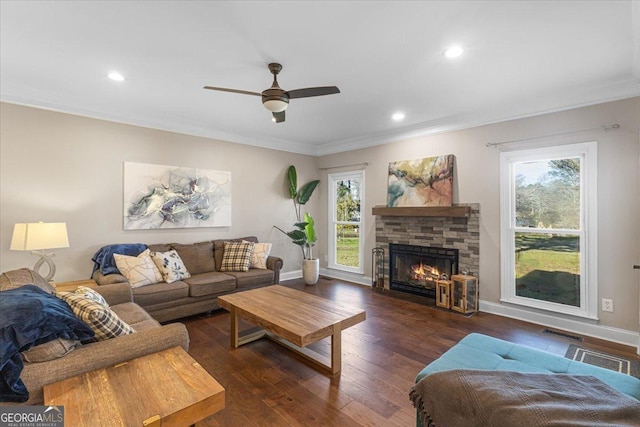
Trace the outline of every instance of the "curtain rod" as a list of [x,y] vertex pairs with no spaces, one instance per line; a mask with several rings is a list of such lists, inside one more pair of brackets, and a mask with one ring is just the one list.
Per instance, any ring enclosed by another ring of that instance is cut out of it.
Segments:
[[356,163],[358,164],[353,164],[337,166],[327,167],[320,168],[317,170],[322,171],[327,170],[344,168],[348,167],[363,166],[365,169],[368,165],[368,163]]
[[511,143],[515,143],[544,138],[554,137],[561,136],[590,131],[599,130],[606,132],[607,131],[620,128],[620,125],[616,123],[616,124],[607,125],[603,125],[603,126],[573,131],[555,134],[540,136],[507,141],[500,142],[486,143],[486,147],[493,147]]

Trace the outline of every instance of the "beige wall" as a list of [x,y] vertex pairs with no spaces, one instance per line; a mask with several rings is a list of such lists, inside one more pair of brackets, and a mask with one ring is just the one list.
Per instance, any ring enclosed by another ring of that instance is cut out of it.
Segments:
[[[254,234],[262,240],[274,243],[273,253],[285,258],[285,273],[299,270],[300,252],[273,225],[288,227],[294,222],[293,208],[286,196],[284,173],[289,164],[297,165],[300,184],[319,176],[323,181],[307,207],[317,220],[321,263],[326,251],[326,171],[319,172],[319,168],[366,162],[365,277],[370,275],[370,255],[375,239],[371,206],[386,204],[387,167],[390,161],[444,154],[456,155],[454,202],[481,204],[480,265],[481,299],[498,303],[500,294],[499,221],[499,149],[485,147],[486,143],[551,135],[619,122],[621,129],[609,132],[592,131],[541,140],[555,144],[598,140],[598,180],[599,298],[614,298],[615,313],[600,313],[601,324],[638,332],[639,276],[630,266],[640,261],[640,140],[638,130],[640,123],[640,97],[600,105],[413,139],[317,158],[109,122],[8,104],[0,104],[0,271],[34,264],[36,258],[27,253],[8,250],[15,222],[66,221],[69,229],[70,248],[56,250],[57,280],[70,280],[88,277],[91,271],[91,256],[101,245],[119,242],[189,242]],[[124,231],[122,225],[122,178],[124,161],[141,162],[232,171],[233,226],[226,228]],[[531,143],[518,143],[511,147],[528,147]]]
[[[631,269],[632,264],[640,262],[640,177],[639,173],[640,147],[638,128],[640,124],[640,97],[627,100],[567,111],[407,140],[350,152],[324,156],[319,159],[319,168],[326,168],[349,164],[368,163],[365,174],[366,181],[365,276],[371,276],[371,252],[375,242],[374,218],[371,214],[372,205],[386,205],[386,183],[388,162],[447,154],[455,154],[454,203],[480,203],[480,287],[482,300],[498,302],[500,297],[499,149],[486,147],[486,143],[537,137],[599,127],[603,125],[617,123],[621,125],[620,130],[606,132],[598,131],[574,133],[565,136],[505,145],[501,149],[530,147],[535,144],[598,141],[598,298],[614,298],[615,313],[600,313],[601,324],[638,332],[639,300],[638,290],[640,279],[638,272]],[[326,238],[319,238],[321,256],[326,253]],[[327,196],[323,185],[320,200],[326,202]],[[321,225],[326,230],[326,217]],[[319,211],[327,211],[326,203]],[[323,177],[326,182],[326,171]]]
[[[315,177],[317,159],[313,157],[161,131],[3,103],[0,107],[0,271],[33,265],[38,258],[26,252],[9,251],[14,222],[67,222],[71,248],[56,250],[57,281],[88,278],[92,269],[91,256],[103,245],[113,243],[195,242],[210,239],[257,235],[261,241],[274,242],[273,253],[285,259],[284,271],[300,270],[300,251],[285,236],[273,229],[274,224],[288,229],[295,221],[294,211],[284,187],[285,171],[291,163],[297,165],[301,181]],[[232,171],[232,227],[133,231],[123,231],[123,161],[137,162]]]

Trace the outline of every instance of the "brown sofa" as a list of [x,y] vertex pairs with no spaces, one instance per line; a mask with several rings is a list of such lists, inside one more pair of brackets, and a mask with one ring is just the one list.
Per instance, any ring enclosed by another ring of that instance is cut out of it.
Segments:
[[[173,347],[180,346],[188,351],[189,337],[185,324],[175,323],[162,326],[138,305],[132,302],[131,288],[126,284],[103,285],[96,289],[106,300],[112,310],[135,330],[135,333],[97,342],[81,345],[61,357],[35,363],[25,361],[20,377],[29,391],[29,400],[22,404],[43,404],[43,386],[48,384],[79,375]],[[4,273],[0,277],[0,290],[13,288],[26,284],[34,284],[49,293],[54,289],[40,276],[28,269],[20,269]]]
[[[244,240],[257,243],[258,239],[254,235],[243,238],[207,241],[189,244],[149,244],[149,249],[153,252],[165,252],[175,248],[190,274],[190,278],[170,283],[163,282],[132,289],[133,301],[142,307],[157,321],[164,322],[219,309],[217,302],[218,296],[240,291],[279,283],[280,271],[284,263],[281,258],[270,256],[267,261],[267,269],[250,268],[248,272],[219,272],[224,253],[224,241],[239,241]],[[91,277],[100,285],[119,283],[128,283],[125,277],[117,273],[104,275],[97,269]]]

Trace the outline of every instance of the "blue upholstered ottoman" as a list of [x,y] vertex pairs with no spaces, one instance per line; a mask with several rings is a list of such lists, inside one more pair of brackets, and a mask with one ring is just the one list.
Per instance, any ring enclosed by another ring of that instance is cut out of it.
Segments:
[[559,356],[477,333],[471,333],[437,359],[428,365],[417,375],[416,382],[431,373],[456,369],[493,370],[511,371],[533,373],[561,373],[594,376],[615,389],[636,399],[640,400],[640,380],[634,377],[606,369],[575,361]]

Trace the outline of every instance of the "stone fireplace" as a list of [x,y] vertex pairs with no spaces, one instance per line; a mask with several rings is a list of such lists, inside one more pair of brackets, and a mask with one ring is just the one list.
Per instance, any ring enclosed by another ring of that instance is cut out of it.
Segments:
[[[384,251],[384,280],[376,285],[387,289],[434,297],[435,293],[435,276],[445,274],[449,275],[465,272],[479,278],[479,220],[480,206],[476,203],[456,205],[450,208],[434,207],[403,207],[397,208],[377,207],[372,210],[376,218],[376,246]],[[409,252],[399,257],[401,252]]]

